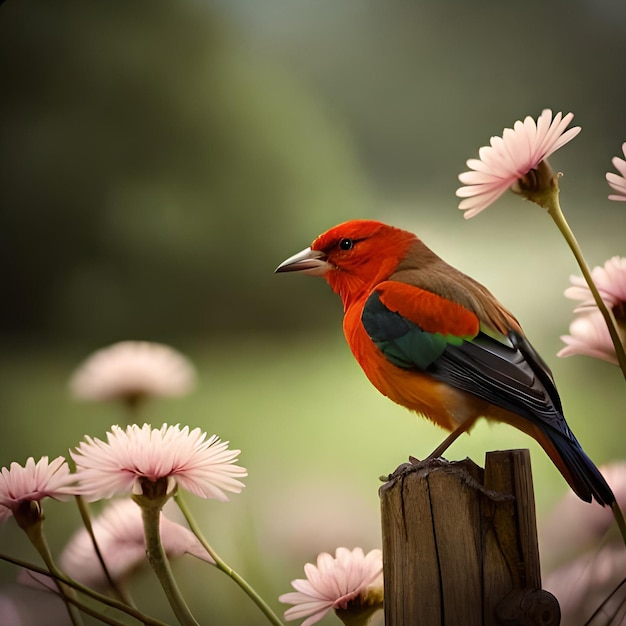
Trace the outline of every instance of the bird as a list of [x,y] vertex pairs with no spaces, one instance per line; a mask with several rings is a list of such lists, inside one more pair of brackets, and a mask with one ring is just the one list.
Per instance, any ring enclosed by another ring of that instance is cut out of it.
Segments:
[[343,331],[350,349],[369,380],[377,390],[393,401],[429,419],[451,433],[427,458],[439,458],[458,436],[470,430],[479,418],[506,423],[533,437],[548,455],[576,495],[586,502],[594,501],[612,508],[626,542],[626,527],[614,494],[599,470],[583,449],[565,420],[562,405],[551,370],[526,337],[518,321],[485,286],[447,263],[413,233],[378,221],[361,219],[339,224],[317,237],[309,247],[288,258],[275,269],[276,273],[293,272],[323,277],[344,304]]

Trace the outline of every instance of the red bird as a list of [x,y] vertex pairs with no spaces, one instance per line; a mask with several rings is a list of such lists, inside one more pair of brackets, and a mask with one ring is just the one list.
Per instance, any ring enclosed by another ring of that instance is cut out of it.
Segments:
[[393,401],[427,417],[452,433],[430,456],[440,456],[460,434],[470,429],[480,416],[507,423],[530,435],[542,446],[573,490],[581,499],[611,506],[617,515],[615,496],[602,475],[586,454],[565,421],[559,396],[550,370],[525,337],[519,323],[484,286],[447,264],[412,233],[376,221],[357,220],[338,225],[318,237],[310,247],[284,261],[276,272],[298,272],[323,277],[344,302],[343,330],[352,352],[373,385]]

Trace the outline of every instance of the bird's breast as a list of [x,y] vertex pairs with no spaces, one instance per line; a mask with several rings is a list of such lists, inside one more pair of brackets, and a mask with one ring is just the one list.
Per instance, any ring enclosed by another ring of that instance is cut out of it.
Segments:
[[482,412],[476,405],[476,401],[470,396],[432,378],[427,372],[399,367],[390,362],[371,340],[361,322],[361,316],[365,300],[358,306],[352,306],[346,312],[344,318],[344,334],[353,354],[371,383],[384,395],[396,403],[425,416],[440,426],[448,430],[453,430],[469,419],[475,420]]

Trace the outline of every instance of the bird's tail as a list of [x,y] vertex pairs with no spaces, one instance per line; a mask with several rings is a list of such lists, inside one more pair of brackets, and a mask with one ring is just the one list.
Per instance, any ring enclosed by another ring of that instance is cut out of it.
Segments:
[[584,501],[591,502],[592,498],[603,506],[612,506],[616,500],[612,490],[601,473],[584,451],[573,435],[566,437],[560,431],[545,432],[554,450],[545,449],[561,472],[574,492]]
[[543,437],[537,439],[575,493],[584,501],[591,502],[593,498],[601,505],[610,507],[626,545],[626,523],[622,510],[617,502],[614,494],[603,475],[587,455],[570,430],[567,434],[551,429],[541,429]]

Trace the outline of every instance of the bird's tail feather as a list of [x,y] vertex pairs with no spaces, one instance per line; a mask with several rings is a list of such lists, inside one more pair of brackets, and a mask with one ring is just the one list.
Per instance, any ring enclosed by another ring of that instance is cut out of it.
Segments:
[[566,437],[560,432],[546,433],[560,459],[561,463],[555,462],[575,493],[583,500],[591,502],[592,498],[602,505],[612,505],[615,501],[615,496],[605,479],[596,466],[586,454],[578,442],[574,437]]
[[612,490],[599,470],[583,450],[579,443],[570,431],[570,437],[566,437],[563,433],[545,429],[544,432],[550,445],[544,445],[547,441],[542,438],[542,445],[569,484],[573,491],[584,501],[591,502],[593,497],[600,505],[610,507],[626,545],[626,523],[624,516]]

